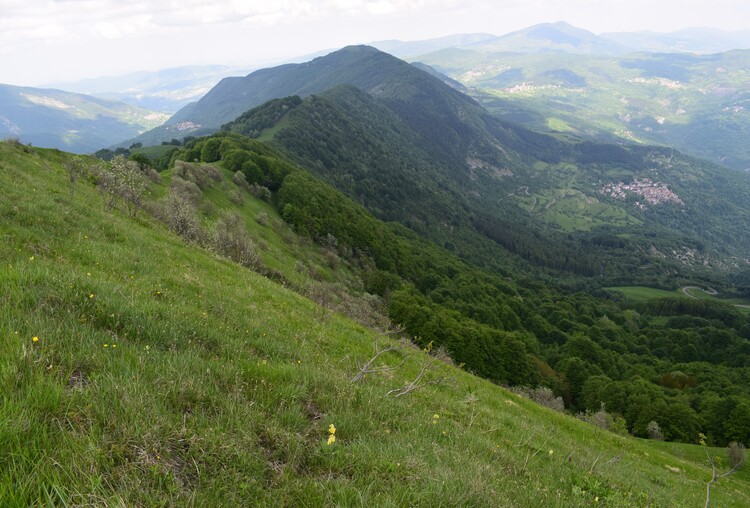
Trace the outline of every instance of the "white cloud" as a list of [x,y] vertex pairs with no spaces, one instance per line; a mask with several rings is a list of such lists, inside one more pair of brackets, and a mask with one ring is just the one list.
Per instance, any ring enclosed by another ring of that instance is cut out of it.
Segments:
[[173,66],[183,63],[241,63],[310,53],[321,49],[390,38],[413,40],[458,33],[485,32],[500,34],[538,23],[563,20],[595,32],[646,29],[668,31],[693,25],[706,25],[729,29],[749,28],[750,3],[745,0],[713,0],[710,5],[698,0],[439,0],[0,0],[0,82],[60,80],[56,73],[66,70],[90,76],[101,73]]

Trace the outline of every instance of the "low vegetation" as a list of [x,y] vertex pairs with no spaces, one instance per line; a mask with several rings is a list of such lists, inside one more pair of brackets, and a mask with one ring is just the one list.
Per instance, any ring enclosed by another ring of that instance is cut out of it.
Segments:
[[[171,199],[174,181],[200,169],[166,171],[160,184],[146,183],[147,212],[134,215],[119,201],[108,210],[108,198],[96,189],[96,176],[78,179],[72,201],[66,153],[0,144],[0,183],[5,198],[0,202],[0,342],[0,380],[6,388],[0,404],[0,505],[309,505],[536,506],[542,505],[685,506],[702,502],[715,466],[698,445],[642,440],[609,432],[510,393],[438,358],[420,337],[406,342],[385,330],[375,332],[300,295],[322,284],[345,287],[351,299],[363,266],[369,268],[367,280],[385,293],[410,280],[374,265],[370,255],[349,256],[347,251],[364,248],[354,241],[315,236],[317,246],[289,230],[274,206],[245,192],[242,205],[233,204],[228,195],[238,190],[231,169],[204,170],[209,176],[194,207],[204,239],[187,242],[150,213]],[[745,467],[710,484],[712,506],[747,506],[750,478]],[[246,266],[230,260],[238,244],[219,240],[244,226],[258,260]],[[369,367],[375,370],[352,383],[369,360],[386,349]],[[711,457],[725,457],[723,449],[707,448]],[[413,237],[400,231],[398,243]]]

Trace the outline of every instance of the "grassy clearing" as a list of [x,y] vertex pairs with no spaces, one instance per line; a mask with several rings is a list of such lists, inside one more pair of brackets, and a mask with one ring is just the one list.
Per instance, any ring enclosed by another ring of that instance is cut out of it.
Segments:
[[615,291],[623,294],[630,302],[635,304],[644,302],[655,299],[661,298],[688,297],[679,290],[665,290],[639,286],[627,286],[625,287],[607,287],[606,290],[611,291]]
[[742,312],[750,313],[750,300],[739,298],[727,299],[729,298],[721,298],[720,295],[715,295],[696,287],[687,287],[676,290],[664,290],[653,288],[638,286],[625,286],[623,287],[609,287],[604,289],[611,291],[615,291],[623,294],[627,300],[634,304],[643,303],[652,300],[662,298],[672,298],[676,297],[693,298],[703,300],[710,300],[729,304],[733,305]]
[[281,117],[281,118],[276,124],[269,128],[263,130],[257,139],[260,141],[267,142],[273,140],[276,134],[280,131],[291,124],[288,113]]
[[[253,272],[182,241],[145,214],[133,219],[121,210],[105,214],[102,198],[89,183],[80,183],[71,202],[60,152],[34,149],[29,153],[3,143],[0,147],[0,375],[0,506],[199,506],[693,506],[702,503],[710,471],[701,447],[650,442],[611,434],[518,397],[410,347],[383,356],[385,364],[402,367],[352,383],[351,379],[372,355],[377,334]],[[747,470],[716,483],[713,506],[750,506],[750,479]],[[269,227],[247,221],[254,235],[267,234],[268,251],[283,257],[278,269],[287,269],[300,242],[281,242],[285,229],[272,215]],[[434,363],[429,379],[448,379],[398,398],[383,395],[415,378],[426,360]],[[241,211],[249,217],[271,209],[248,197]],[[328,446],[330,424],[336,426],[336,441]],[[223,206],[219,196],[208,195],[216,207]]]
[[134,148],[129,151],[133,154],[141,153],[153,159],[156,159],[164,155],[175,147],[175,145],[167,144],[169,145],[156,145],[138,148]]

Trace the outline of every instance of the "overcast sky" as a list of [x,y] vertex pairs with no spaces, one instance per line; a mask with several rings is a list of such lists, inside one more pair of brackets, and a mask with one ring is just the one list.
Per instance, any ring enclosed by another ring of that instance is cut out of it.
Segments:
[[650,30],[665,32],[695,26],[735,30],[750,28],[750,2],[744,0],[325,0],[0,0],[0,83],[36,86],[47,83],[193,64],[223,64],[249,67],[350,44],[389,39],[417,40],[459,33],[485,32],[499,35],[540,23],[564,21],[594,32]]

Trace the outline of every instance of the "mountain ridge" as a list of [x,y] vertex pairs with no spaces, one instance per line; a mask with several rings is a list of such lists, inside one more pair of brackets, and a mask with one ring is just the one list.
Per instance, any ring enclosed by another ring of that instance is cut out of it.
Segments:
[[[291,95],[303,96],[324,91],[338,84],[349,84],[370,92],[382,95],[407,94],[416,92],[407,90],[397,90],[399,83],[398,76],[392,74],[381,80],[380,63],[384,59],[393,64],[397,59],[372,47],[360,45],[347,47],[327,55],[302,64],[288,64],[256,71],[244,77],[232,77],[223,79],[200,100],[180,110],[164,125],[128,142],[137,141],[154,144],[176,137],[175,132],[189,133],[193,130],[217,130],[221,125],[234,119],[249,109],[269,100]],[[412,66],[398,59],[398,73],[411,73]],[[361,63],[365,67],[353,68],[352,62]],[[373,58],[361,58],[365,55]],[[374,91],[376,85],[381,88]]]

